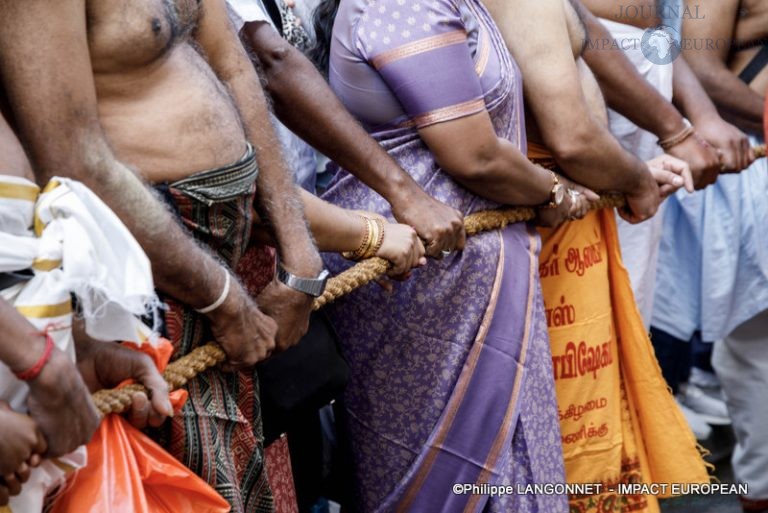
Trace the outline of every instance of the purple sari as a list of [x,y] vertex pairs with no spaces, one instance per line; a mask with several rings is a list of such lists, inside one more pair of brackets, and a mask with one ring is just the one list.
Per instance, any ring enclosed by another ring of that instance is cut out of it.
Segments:
[[[430,263],[389,295],[376,286],[368,286],[333,304],[330,310],[353,374],[344,398],[343,428],[351,446],[358,510],[366,512],[532,512],[561,513],[568,510],[564,496],[455,494],[454,484],[503,485],[565,482],[549,346],[538,275],[539,235],[523,223],[470,238],[464,251]],[[466,190],[440,169],[416,129],[488,110],[497,134],[510,140],[525,152],[521,77],[486,9],[476,0],[342,0],[334,28],[330,65],[330,82],[341,99],[407,172],[431,195],[467,214],[498,206]],[[343,170],[339,170],[324,198],[343,207],[375,211],[391,218],[388,202]],[[337,256],[328,256],[325,263],[337,273],[351,264]]]

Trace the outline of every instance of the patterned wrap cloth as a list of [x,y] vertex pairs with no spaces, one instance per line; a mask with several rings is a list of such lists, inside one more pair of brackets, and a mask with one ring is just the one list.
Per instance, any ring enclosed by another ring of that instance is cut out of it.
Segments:
[[[470,238],[464,250],[419,270],[390,295],[372,285],[340,299],[329,308],[351,368],[351,379],[344,398],[345,413],[342,425],[352,450],[356,512],[566,512],[565,496],[452,494],[454,483],[503,485],[564,482],[551,364],[538,276],[539,237],[531,227],[521,223]],[[487,11],[478,0],[454,1],[351,0],[342,2],[335,22],[330,59],[330,82],[348,108],[427,193],[466,214],[498,206],[469,192],[441,170],[416,129],[488,110],[495,132],[525,151],[521,77]],[[372,211],[393,218],[388,202],[343,170],[338,171],[324,198],[343,207]],[[327,256],[326,264],[337,273],[351,264],[336,256]]]
[[[185,386],[190,398],[181,412],[155,434],[159,442],[173,455],[206,481],[231,503],[233,512],[265,513],[274,511],[274,505],[264,466],[264,452],[257,378],[254,370],[231,373],[226,373],[215,368],[199,374]],[[253,205],[255,199],[258,170],[253,149],[249,146],[244,157],[235,164],[214,170],[204,171],[170,184],[158,186],[185,226],[198,241],[210,247],[223,262],[236,273],[251,295],[256,296],[270,281],[274,274],[274,249],[250,244],[252,225],[256,217]],[[167,334],[175,348],[173,360],[214,339],[204,316],[171,299],[166,299],[169,307],[165,315]]]

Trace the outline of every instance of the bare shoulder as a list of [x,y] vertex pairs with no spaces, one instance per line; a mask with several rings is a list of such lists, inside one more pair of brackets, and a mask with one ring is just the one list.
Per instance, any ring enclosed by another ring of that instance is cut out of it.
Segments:
[[735,39],[740,46],[746,46],[759,41],[764,42],[768,37],[768,3],[764,0],[741,0],[737,13]]
[[740,7],[741,0],[696,0],[695,5],[692,0],[687,0],[686,5],[690,10],[682,14],[684,36],[717,38],[722,37],[729,39],[733,36]]

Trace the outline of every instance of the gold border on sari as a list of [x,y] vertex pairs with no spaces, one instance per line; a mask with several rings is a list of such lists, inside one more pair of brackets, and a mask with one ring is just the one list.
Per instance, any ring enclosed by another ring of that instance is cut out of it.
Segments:
[[484,74],[490,59],[490,52],[491,48],[490,39],[487,29],[482,25],[479,29],[480,34],[477,51],[477,56],[475,64],[475,72],[479,77]]
[[[476,484],[487,484],[491,473],[489,469],[493,461],[497,459],[504,447],[505,439],[504,427],[510,424],[519,397],[527,354],[531,335],[531,324],[533,317],[533,305],[537,290],[536,281],[538,274],[538,261],[537,257],[539,238],[529,231],[529,285],[522,345],[511,398],[505,415],[503,424],[493,444],[489,454],[478,477]],[[468,513],[474,511],[480,499],[480,495],[472,495],[463,512]]]
[[428,112],[417,116],[402,125],[408,127],[421,127],[466,116],[484,111],[486,107],[484,99],[481,98],[472,100],[454,105],[445,107]]
[[457,44],[465,43],[467,39],[467,35],[465,31],[461,30],[457,30],[442,34],[421,39],[392,49],[384,52],[371,59],[371,63],[378,70],[393,62],[422,53]]
[[505,251],[503,237],[501,231],[497,229],[496,234],[500,241],[499,258],[496,271],[496,278],[491,293],[488,306],[482,320],[475,340],[464,367],[448,405],[445,418],[441,425],[433,443],[419,469],[396,509],[396,513],[404,513],[408,511],[418,492],[427,478],[449,433],[454,421],[465,398],[467,390],[471,383],[473,374],[480,358],[487,334],[494,316],[503,278]]

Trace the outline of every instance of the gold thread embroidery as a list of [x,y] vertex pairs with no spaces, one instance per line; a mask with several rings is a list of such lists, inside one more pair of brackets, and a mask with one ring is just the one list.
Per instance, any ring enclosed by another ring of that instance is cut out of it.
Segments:
[[457,30],[443,34],[422,39],[384,52],[373,58],[371,61],[374,67],[378,70],[394,61],[403,59],[418,54],[456,44],[463,43],[466,41],[466,33],[462,30]]
[[[36,208],[34,218],[34,230],[37,237],[40,237],[45,228],[46,224],[39,218],[39,212]],[[51,180],[43,189],[43,194],[51,192],[61,184],[58,180]]]
[[490,56],[490,41],[488,33],[484,26],[480,26],[480,36],[478,44],[478,55],[475,67],[476,74],[479,76],[483,75],[486,69]]
[[417,116],[412,121],[415,126],[421,127],[476,113],[485,110],[485,103],[482,98],[442,108]]

